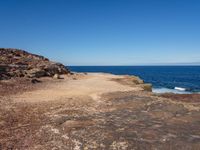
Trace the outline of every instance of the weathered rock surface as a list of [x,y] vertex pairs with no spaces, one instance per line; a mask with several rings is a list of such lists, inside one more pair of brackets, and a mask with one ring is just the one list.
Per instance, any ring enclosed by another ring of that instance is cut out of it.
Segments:
[[138,86],[140,87],[145,91],[152,91],[152,84],[148,83],[144,83],[144,81],[138,77],[136,76],[124,76],[124,78],[113,79],[111,80],[116,81],[124,85],[128,85],[134,87]]
[[37,78],[47,76],[53,77],[56,74],[60,75],[61,74],[67,74],[71,72],[62,64],[50,61],[50,60],[42,56],[37,55],[29,53],[23,50],[15,49],[10,49],[0,48],[0,80],[5,79],[9,79],[13,77],[22,77]]
[[[12,87],[16,86],[17,93],[21,87],[23,93],[19,94],[11,93],[1,95],[1,90],[5,88],[2,92],[5,93],[11,89],[4,84],[0,89],[0,149],[15,149],[46,150],[50,150],[54,149],[59,150],[148,150],[200,150],[200,95],[197,94],[193,95],[156,95],[150,92],[145,91],[140,86],[144,84],[137,84],[128,76],[123,77],[106,74],[89,74],[86,75],[82,74],[76,74],[62,80],[53,80],[49,78],[49,82],[43,82],[40,84],[31,84],[31,87],[24,91],[24,87],[25,83],[17,81],[16,85],[11,81]],[[5,80],[1,83],[9,83],[11,80]],[[47,78],[41,78],[41,80],[47,80]],[[20,83],[20,88],[17,84]]]

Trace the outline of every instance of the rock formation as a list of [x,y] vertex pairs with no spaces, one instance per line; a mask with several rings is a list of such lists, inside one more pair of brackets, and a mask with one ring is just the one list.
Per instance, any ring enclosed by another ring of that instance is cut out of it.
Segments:
[[53,77],[56,74],[60,75],[61,74],[67,74],[71,72],[62,64],[53,62],[46,58],[45,57],[29,53],[23,50],[16,49],[12,49],[0,48],[0,80],[5,79],[9,79],[13,77],[20,77],[37,78],[47,76]]

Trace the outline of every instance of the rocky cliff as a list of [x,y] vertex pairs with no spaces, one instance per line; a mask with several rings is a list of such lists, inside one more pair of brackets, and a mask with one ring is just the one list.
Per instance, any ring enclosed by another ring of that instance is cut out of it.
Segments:
[[56,74],[67,74],[71,72],[63,65],[63,64],[50,61],[50,60],[42,56],[32,54],[23,50],[16,49],[12,49],[0,48],[0,80],[5,79],[9,79],[13,77],[20,77],[37,78],[47,76],[53,76]]

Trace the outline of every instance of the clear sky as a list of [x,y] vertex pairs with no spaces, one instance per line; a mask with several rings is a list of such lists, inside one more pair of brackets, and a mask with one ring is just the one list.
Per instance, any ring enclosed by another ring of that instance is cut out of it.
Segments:
[[68,65],[136,65],[186,63],[200,63],[200,0],[0,0],[0,47],[18,48],[27,50],[30,52],[40,54]]

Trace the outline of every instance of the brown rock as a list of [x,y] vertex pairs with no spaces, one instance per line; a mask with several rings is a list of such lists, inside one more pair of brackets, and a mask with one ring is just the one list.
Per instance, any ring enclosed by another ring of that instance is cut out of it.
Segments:
[[140,79],[141,78],[134,76],[129,77],[131,78],[132,82],[134,82],[136,84],[143,84],[144,82],[144,81]]
[[37,78],[41,77],[46,76],[46,72],[45,71],[38,68],[33,68],[35,69],[28,70],[27,73],[27,77],[33,78]]
[[144,91],[152,91],[152,84],[141,84],[141,88],[142,87]]
[[45,76],[49,76],[52,77],[56,74],[60,75],[61,74],[68,74],[71,72],[62,64],[49,61],[46,57],[45,59],[45,57],[29,53],[25,51],[17,49],[10,49],[0,48],[0,80],[5,79],[9,79],[13,77],[22,77],[37,78]]

